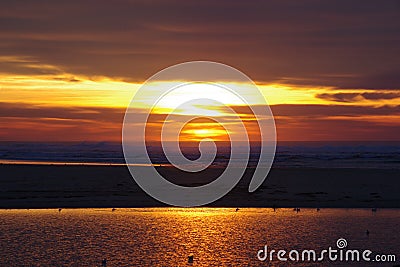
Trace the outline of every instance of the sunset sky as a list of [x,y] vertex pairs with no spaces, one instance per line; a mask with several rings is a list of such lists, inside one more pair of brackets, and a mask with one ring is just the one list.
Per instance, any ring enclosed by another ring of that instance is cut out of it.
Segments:
[[[254,80],[271,106],[276,121],[278,141],[367,140],[400,140],[400,1],[394,1],[145,1],[138,1],[1,1],[0,9],[0,141],[120,141],[124,112],[136,90],[152,75],[169,66],[187,61],[206,60],[224,63],[240,70]],[[185,131],[194,138],[206,136],[211,133],[197,126]],[[245,117],[247,109],[232,103],[232,107]],[[247,85],[233,84],[245,93]],[[218,134],[220,129],[215,128],[214,134]],[[165,116],[161,109],[158,115]]]

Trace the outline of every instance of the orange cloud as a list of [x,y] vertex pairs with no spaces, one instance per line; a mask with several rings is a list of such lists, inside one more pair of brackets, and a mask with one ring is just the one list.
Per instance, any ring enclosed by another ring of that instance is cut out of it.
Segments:
[[[398,140],[398,133],[400,129],[400,106],[366,107],[336,105],[332,106],[316,105],[274,105],[270,107],[274,114],[277,127],[278,140],[307,140],[311,141],[324,140]],[[9,141],[120,141],[123,118],[125,109],[121,108],[81,107],[43,107],[26,104],[0,103],[0,140]],[[209,137],[218,141],[228,141],[222,125],[208,119],[196,119],[182,129],[181,140],[190,141],[197,141],[202,138]],[[249,107],[233,106],[234,110],[241,114],[241,118],[252,141],[259,140],[258,124],[251,113]],[[147,126],[146,141],[160,141],[161,128],[167,114],[154,114],[150,115]],[[220,121],[231,124],[240,123],[229,116],[221,116]],[[135,113],[140,114],[142,109],[138,108]],[[266,108],[261,106],[256,106],[252,108]],[[185,120],[183,114],[181,119]]]

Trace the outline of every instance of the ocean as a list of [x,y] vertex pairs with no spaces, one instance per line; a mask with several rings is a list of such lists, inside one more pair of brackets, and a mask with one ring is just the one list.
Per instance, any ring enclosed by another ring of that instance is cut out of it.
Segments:
[[[364,168],[387,169],[400,169],[400,142],[324,142],[279,142],[277,148],[273,167],[279,167],[342,168]],[[0,142],[0,163],[48,163],[81,164],[119,165],[125,163],[121,144],[116,142],[68,142],[64,143],[58,142],[49,143],[9,142]],[[168,165],[169,162],[158,146],[147,146],[153,165]],[[225,166],[229,160],[230,152],[229,146],[219,146],[217,156],[212,166]],[[190,146],[182,148],[184,155],[191,159],[196,159],[199,155],[197,147]],[[249,166],[253,167],[257,165],[258,147],[252,147],[251,152]]]

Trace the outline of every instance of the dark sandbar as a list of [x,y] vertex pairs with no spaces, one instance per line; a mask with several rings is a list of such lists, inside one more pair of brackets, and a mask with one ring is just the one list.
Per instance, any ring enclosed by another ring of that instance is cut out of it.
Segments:
[[[228,207],[328,207],[351,208],[400,208],[400,170],[392,169],[346,169],[334,168],[330,169],[306,168],[274,168],[262,186],[255,193],[248,193],[248,187],[251,169],[242,179],[236,187],[227,195],[209,206]],[[150,197],[139,188],[131,177],[125,166],[88,166],[14,165],[2,164],[0,168],[0,208],[26,208],[123,207],[159,207],[164,205]],[[221,170],[217,169],[210,170],[206,173],[199,173],[189,182],[185,173],[176,171],[168,167],[159,167],[159,171],[169,176],[174,183],[191,186],[207,183],[219,174]]]

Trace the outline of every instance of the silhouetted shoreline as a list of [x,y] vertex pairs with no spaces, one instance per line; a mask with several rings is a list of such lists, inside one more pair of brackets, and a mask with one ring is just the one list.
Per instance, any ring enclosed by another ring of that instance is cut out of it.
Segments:
[[[400,170],[392,169],[295,168],[273,168],[270,174],[261,187],[254,193],[248,193],[248,186],[251,175],[251,168],[245,175],[236,187],[224,197],[208,206],[219,207],[291,207],[374,208],[400,208]],[[124,166],[89,166],[31,165],[1,164],[0,169],[1,176],[0,181],[1,194],[0,199],[0,208],[83,208],[106,207],[162,207],[166,205],[153,199],[138,187],[130,175],[128,169]],[[189,186],[195,186],[208,183],[223,170],[217,168],[209,170],[205,173],[198,173],[188,181],[186,174],[167,167],[158,167],[159,172],[171,177],[171,181],[178,184]]]

